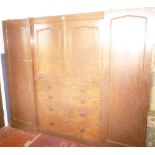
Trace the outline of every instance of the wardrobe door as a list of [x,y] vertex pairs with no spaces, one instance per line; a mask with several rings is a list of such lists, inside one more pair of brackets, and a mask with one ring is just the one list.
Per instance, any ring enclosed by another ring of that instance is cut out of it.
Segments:
[[53,21],[46,23],[47,22],[35,23],[35,19],[34,21],[34,28],[33,26],[34,32],[34,37],[35,53],[34,57],[35,61],[35,74],[37,79],[49,78],[50,79],[53,81],[57,81],[62,80],[63,68],[62,54],[63,46],[63,26],[61,21]]
[[[67,61],[68,75],[67,79],[71,85],[68,85],[69,92],[76,91],[76,95],[70,92],[70,98],[72,98],[74,102],[73,103],[72,111],[76,112],[78,108],[81,109],[81,113],[83,113],[77,123],[81,126],[81,128],[85,129],[82,134],[84,135],[79,138],[96,143],[100,144],[102,137],[102,115],[101,117],[102,109],[102,104],[104,104],[105,100],[106,91],[105,91],[107,79],[106,78],[106,64],[104,63],[106,59],[105,53],[103,49],[104,35],[104,19],[74,20],[74,16],[73,19],[69,20],[66,25],[67,43]],[[93,126],[87,129],[87,126]],[[82,119],[86,117],[88,119]],[[77,88],[74,90],[73,88]]]
[[106,141],[107,145],[119,146],[145,146],[146,128],[146,123],[147,113],[149,101],[149,93],[150,71],[150,53],[148,49],[148,45],[147,34],[148,30],[147,23],[148,17],[146,13],[138,10],[132,10],[130,11],[123,11],[107,12],[106,20],[109,25],[110,38],[109,51],[110,55],[109,74],[109,100],[107,120],[107,134]]
[[34,129],[35,127],[35,109],[34,105],[33,86],[32,65],[31,53],[30,40],[29,21],[27,20],[14,20],[12,21],[4,21],[3,24],[4,36],[5,46],[5,50],[7,58],[7,75],[9,87],[9,94],[11,110],[11,124],[13,127],[17,127],[25,129]]

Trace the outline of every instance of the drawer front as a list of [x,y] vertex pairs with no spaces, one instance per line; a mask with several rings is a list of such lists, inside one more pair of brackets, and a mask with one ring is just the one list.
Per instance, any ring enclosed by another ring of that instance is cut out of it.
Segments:
[[58,72],[60,71],[56,72],[54,73],[56,74],[52,74],[48,73],[49,74],[45,73],[37,73],[37,74],[34,78],[34,80],[41,80],[44,81],[42,80],[46,81],[45,80],[48,81],[50,81],[47,79],[49,79],[56,82],[56,81],[59,82],[66,80],[65,79],[65,73],[63,72]]
[[100,133],[101,134],[100,128],[101,124],[101,105],[103,101],[101,90],[102,88],[96,85],[77,84],[63,83],[53,83],[47,80],[37,80],[37,94],[38,114],[39,118],[38,120],[39,128],[46,130],[50,132],[64,135],[95,142],[101,139]]
[[100,109],[103,102],[104,102],[104,98],[93,98],[78,96],[80,97],[73,97],[67,96],[69,97],[64,96],[60,97],[61,96],[51,96],[45,97],[46,96],[42,97],[38,97],[38,104],[44,104],[46,107],[46,105],[57,106],[64,106],[70,108],[72,107],[74,109],[80,108],[89,109],[90,111],[98,109]]
[[[95,76],[93,75],[89,75],[89,73],[85,74],[81,74],[81,72],[79,75],[75,74],[71,75],[73,76],[68,77],[69,80],[73,82],[80,83],[82,81],[84,83],[88,83],[95,84],[100,83],[102,77],[99,75]],[[80,74],[80,78],[79,76]]]
[[73,98],[75,97],[68,97],[66,98],[65,96],[65,102],[63,102],[64,104],[70,106],[68,107],[73,107],[75,109],[88,109],[90,111],[98,110],[101,109],[101,105],[104,101],[104,98],[85,97],[80,96],[78,97]]
[[74,103],[69,103],[71,104],[64,103],[64,105],[61,101],[61,99],[58,100],[61,102],[56,101],[54,102],[47,100],[39,100],[38,105],[38,111],[42,111],[41,112],[46,114],[46,113],[50,115],[51,113],[54,116],[59,116],[59,117],[63,116],[63,118],[68,119],[79,122],[84,122],[94,124],[100,124],[101,120],[101,111],[100,102],[97,98],[97,100],[94,99],[94,101],[92,105],[94,104],[94,108],[93,106],[83,105],[82,104],[75,101]]
[[53,83],[50,81],[42,80],[38,80],[37,84],[37,88],[38,96],[41,97],[51,98],[54,97],[60,97],[64,96],[69,97],[80,97],[78,96],[85,97],[97,97],[101,98],[105,95],[103,93],[102,95],[103,89],[103,85],[99,86],[100,85],[93,85],[79,84],[61,83]]
[[99,125],[94,125],[90,124],[82,123],[75,122],[70,120],[64,119],[61,117],[56,117],[51,115],[43,114],[40,113],[41,116],[39,120],[39,128],[43,129],[44,130],[48,130],[48,132],[60,134],[68,136],[85,140],[95,142],[99,141],[101,137],[101,130]]
[[67,96],[72,97],[80,97],[78,96],[85,97],[102,97],[101,94],[102,96],[101,92],[101,88],[95,85],[88,85],[80,84],[82,85],[78,84],[69,84],[71,85],[67,84],[64,84],[63,87],[63,95],[69,97]]
[[50,81],[46,80],[38,80],[37,83],[37,94],[39,98],[47,98],[45,99],[49,98],[50,100],[53,96],[57,97],[55,96],[61,96],[62,94],[62,90],[63,90],[61,85],[59,84],[61,83],[54,84],[52,85]]

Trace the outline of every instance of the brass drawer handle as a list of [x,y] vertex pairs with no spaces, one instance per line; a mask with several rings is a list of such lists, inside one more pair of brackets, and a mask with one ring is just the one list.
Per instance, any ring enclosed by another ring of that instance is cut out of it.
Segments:
[[80,116],[83,117],[86,115],[84,113],[80,113]]
[[48,84],[48,89],[51,89],[52,87],[53,86],[49,86]]
[[53,111],[53,108],[49,108],[50,111]]
[[52,98],[54,97],[49,95],[48,98],[50,99],[54,99]]
[[55,124],[52,122],[50,122],[49,125],[53,126]]
[[85,132],[85,130],[86,129],[82,128],[80,130],[81,133]]
[[38,75],[33,78],[36,80],[40,80],[45,78],[44,75]]

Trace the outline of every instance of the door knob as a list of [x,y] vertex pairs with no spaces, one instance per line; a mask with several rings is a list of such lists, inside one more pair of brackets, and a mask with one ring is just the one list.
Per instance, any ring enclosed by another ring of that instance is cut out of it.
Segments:
[[80,130],[81,133],[85,132],[85,130],[86,129],[82,128]]

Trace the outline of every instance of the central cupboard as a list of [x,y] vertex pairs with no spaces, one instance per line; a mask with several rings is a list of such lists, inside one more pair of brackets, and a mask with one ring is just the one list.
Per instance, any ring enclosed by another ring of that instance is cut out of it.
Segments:
[[[36,130],[47,133],[98,146],[144,146],[146,133],[146,121],[149,99],[150,77],[150,48],[154,42],[150,38],[150,32],[154,34],[153,27],[149,26],[153,23],[153,17],[148,10],[136,10],[111,11],[95,13],[48,17],[34,18],[19,20],[4,21],[3,24],[5,47],[7,58],[9,88],[11,111],[11,123],[13,127],[18,127],[23,129]],[[18,70],[19,65],[23,66]],[[27,113],[24,109],[27,108]]]
[[34,20],[34,31],[33,29],[34,41],[35,79],[38,115],[38,125],[41,130],[49,131],[60,134],[99,143],[101,140],[101,114],[102,104],[105,98],[105,86],[107,82],[105,77],[105,65],[103,60],[104,56],[104,52],[102,43],[104,35],[104,27],[102,27],[104,20],[100,19],[70,20],[66,20],[65,17],[53,19],[52,17],[48,21]]

